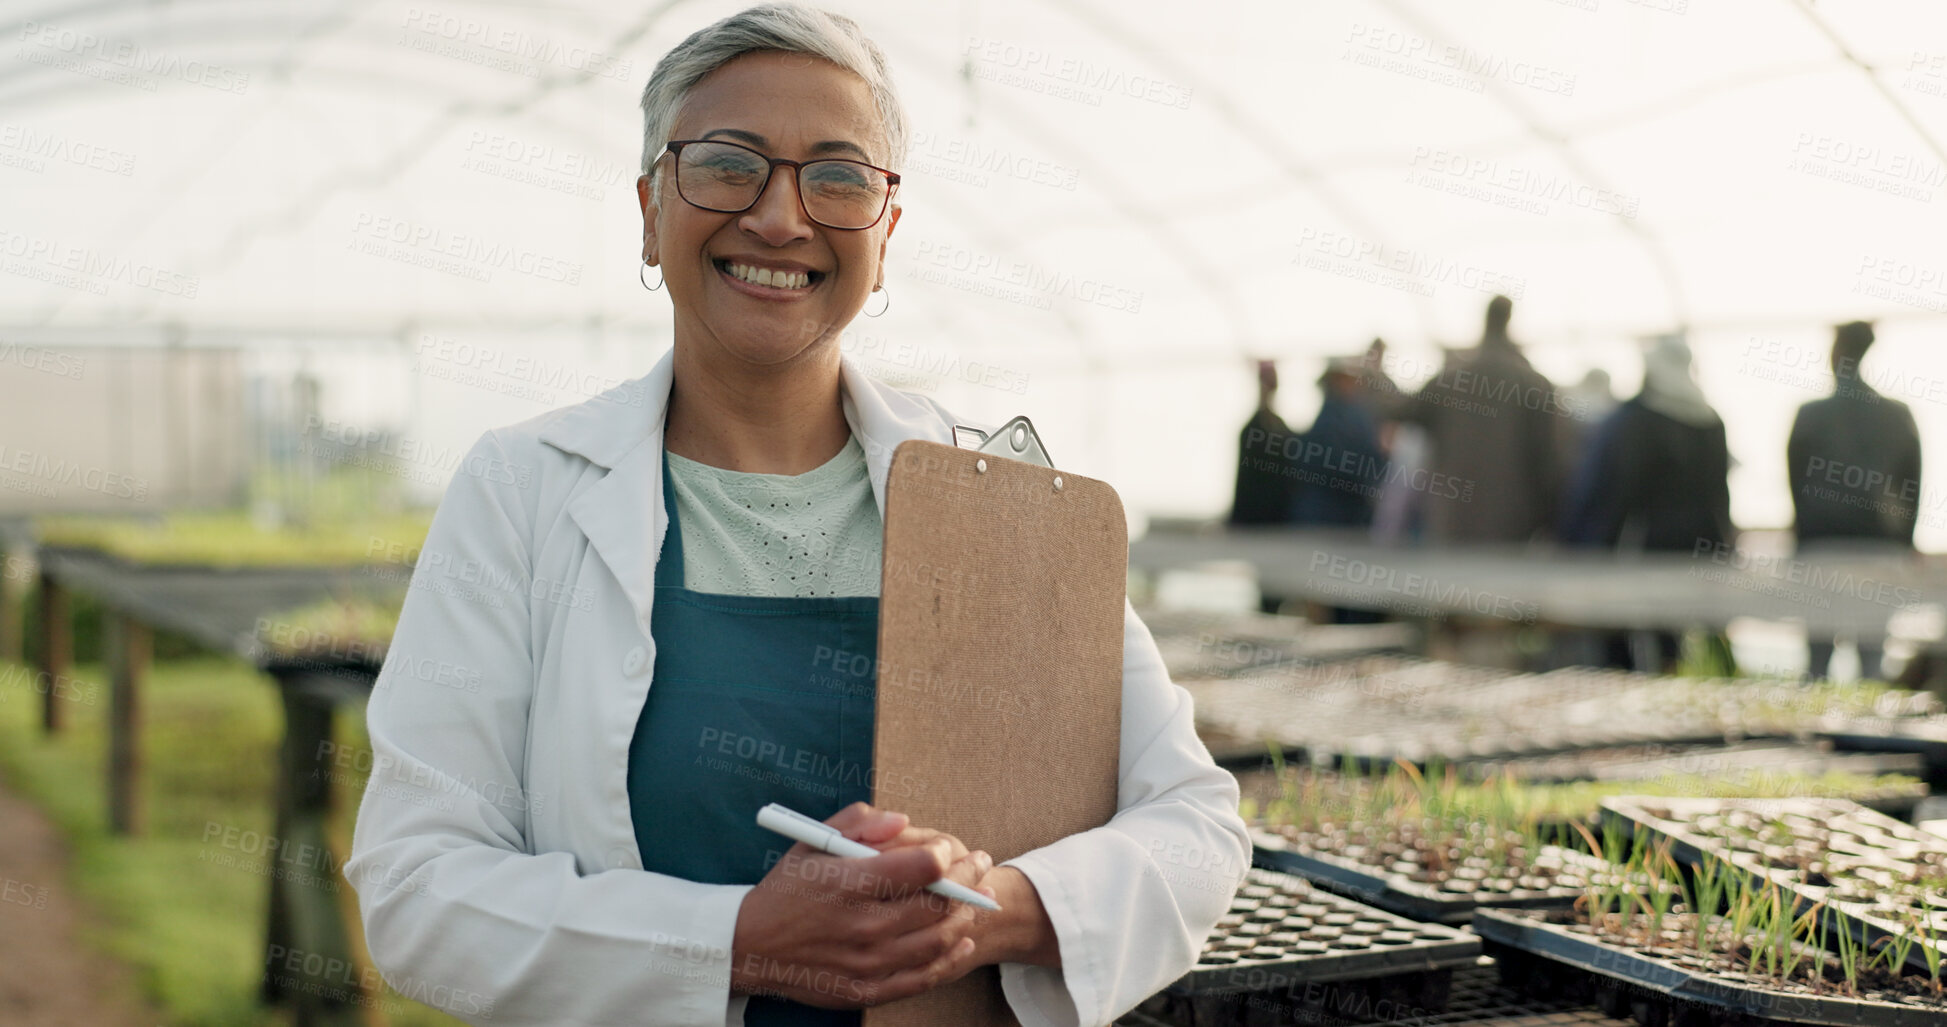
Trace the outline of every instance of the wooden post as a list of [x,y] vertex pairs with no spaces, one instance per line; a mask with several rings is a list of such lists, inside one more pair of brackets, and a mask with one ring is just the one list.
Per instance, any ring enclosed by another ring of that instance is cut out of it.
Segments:
[[139,793],[142,765],[140,693],[149,668],[152,645],[150,628],[125,612],[112,611],[104,618],[111,689],[111,702],[109,728],[108,786],[111,833],[127,835],[142,834],[145,819]]
[[72,663],[72,640],[67,595],[63,586],[43,567],[39,575],[40,641],[39,667],[42,677],[48,684],[43,696],[43,731],[51,735],[60,731],[64,718],[57,683],[69,674]]
[[19,662],[24,658],[24,603],[32,564],[25,551],[20,549],[8,549],[0,553],[0,660]]
[[279,843],[276,859],[291,863],[288,873],[271,874],[265,974],[260,993],[263,1002],[292,1005],[294,1027],[364,1027],[384,1021],[355,966],[349,937],[356,928],[345,922],[337,896],[347,885],[328,843],[326,825],[331,813],[333,792],[328,744],[332,738],[333,703],[329,697],[305,691],[306,670],[273,671],[282,694],[286,721],[276,793],[275,830]]

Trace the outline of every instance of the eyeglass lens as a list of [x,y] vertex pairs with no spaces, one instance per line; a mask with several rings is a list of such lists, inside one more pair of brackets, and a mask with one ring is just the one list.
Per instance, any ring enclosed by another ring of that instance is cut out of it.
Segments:
[[[725,212],[743,211],[753,205],[767,184],[770,165],[758,152],[736,144],[707,141],[685,144],[677,154],[677,183],[683,199],[703,208]],[[890,188],[885,176],[869,165],[847,160],[821,160],[806,163],[798,171],[796,181],[806,212],[811,219],[829,227],[849,229],[869,228],[883,214]]]

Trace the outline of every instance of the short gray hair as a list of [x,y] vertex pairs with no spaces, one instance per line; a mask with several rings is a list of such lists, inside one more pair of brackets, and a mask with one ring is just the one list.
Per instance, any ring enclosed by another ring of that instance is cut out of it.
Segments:
[[866,83],[880,115],[890,151],[887,170],[901,171],[907,150],[906,114],[895,90],[885,56],[851,18],[789,2],[779,2],[750,7],[693,33],[658,61],[641,95],[644,120],[642,172],[647,175],[669,140],[676,114],[696,83],[730,60],[752,51],[782,51],[819,57],[858,75]]

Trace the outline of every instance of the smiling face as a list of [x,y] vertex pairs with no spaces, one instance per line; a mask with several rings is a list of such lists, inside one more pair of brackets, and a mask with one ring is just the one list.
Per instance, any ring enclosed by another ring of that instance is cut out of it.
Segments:
[[[637,181],[644,222],[644,260],[661,267],[675,311],[676,342],[702,355],[767,366],[789,363],[837,343],[839,331],[859,313],[875,285],[882,282],[886,241],[901,212],[895,202],[876,226],[861,230],[834,230],[808,219],[794,187],[795,169],[777,167],[755,205],[740,214],[717,213],[690,205],[676,191],[674,159],[664,154],[657,195],[651,195],[646,176]],[[671,139],[712,139],[741,144],[769,156],[802,161],[845,157],[887,167],[889,146],[868,86],[859,76],[817,57],[772,51],[743,54],[719,67],[694,85],[672,125]]]

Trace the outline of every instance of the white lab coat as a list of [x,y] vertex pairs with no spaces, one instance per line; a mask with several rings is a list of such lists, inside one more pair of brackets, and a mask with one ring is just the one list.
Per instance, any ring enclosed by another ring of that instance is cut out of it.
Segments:
[[[586,401],[483,433],[461,460],[430,526],[367,717],[374,758],[344,873],[356,890],[371,959],[400,993],[471,1021],[496,1025],[740,1025],[745,998],[728,993],[731,940],[745,886],[702,884],[641,870],[626,786],[627,754],[655,660],[650,630],[655,562],[667,523],[660,489],[664,423],[673,362],[667,353],[650,372]],[[1191,697],[1170,680],[1150,634],[1127,604],[1117,814],[1108,824],[1007,861],[1033,880],[1057,935],[1063,968],[1002,964],[1004,995],[1025,1027],[1108,1023],[1186,971],[1244,875],[1250,852],[1234,777],[1214,765],[1193,729]],[[845,357],[843,413],[863,448],[880,508],[892,449],[909,437],[952,443],[954,419],[937,402],[874,383]]]

